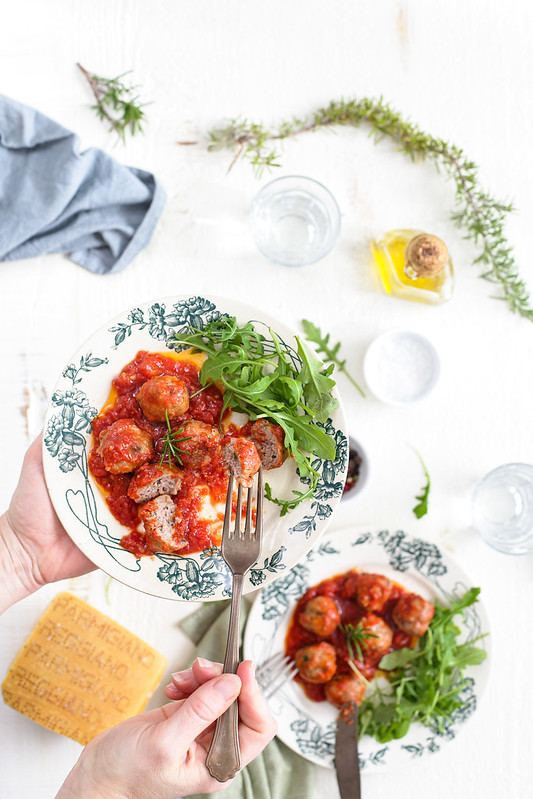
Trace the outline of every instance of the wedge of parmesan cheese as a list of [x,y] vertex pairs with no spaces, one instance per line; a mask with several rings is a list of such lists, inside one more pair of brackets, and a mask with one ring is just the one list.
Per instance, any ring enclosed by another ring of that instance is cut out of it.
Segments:
[[5,703],[44,727],[85,744],[99,733],[142,711],[160,680],[166,665],[166,658],[122,626],[70,593],[64,592],[57,595],[48,607],[12,664],[2,684],[2,692]]

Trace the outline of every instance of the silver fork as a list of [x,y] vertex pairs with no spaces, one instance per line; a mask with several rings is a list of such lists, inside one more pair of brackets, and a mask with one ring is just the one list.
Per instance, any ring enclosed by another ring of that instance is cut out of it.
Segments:
[[[231,514],[233,498],[233,474],[229,479],[222,536],[222,556],[232,572],[232,592],[227,642],[223,668],[223,673],[235,673],[239,662],[238,644],[240,620],[240,608],[244,575],[259,558],[261,547],[262,532],[263,486],[262,470],[260,467],[258,477],[255,531],[252,527],[252,511],[253,487],[248,488],[246,518],[244,531],[241,530],[242,487],[239,482],[238,488],[235,521],[235,529],[231,531]],[[236,700],[217,720],[213,737],[206,760],[206,765],[211,775],[220,782],[224,782],[232,778],[240,768],[241,764],[238,730],[238,703]]]
[[299,672],[293,660],[289,656],[282,653],[277,653],[257,667],[256,674],[257,681],[265,699],[272,697],[287,681],[291,680]]

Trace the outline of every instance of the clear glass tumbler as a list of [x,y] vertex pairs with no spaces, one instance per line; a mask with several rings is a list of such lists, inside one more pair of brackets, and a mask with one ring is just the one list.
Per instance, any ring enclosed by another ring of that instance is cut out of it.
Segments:
[[525,554],[533,552],[533,465],[513,463],[501,466],[488,473],[475,488],[473,496],[473,521],[475,529],[486,542],[499,551],[508,554]]
[[253,238],[259,250],[272,261],[287,266],[302,266],[309,265],[319,260],[331,251],[338,238],[340,230],[340,212],[335,198],[322,184],[310,178],[299,176],[287,176],[272,181],[263,187],[251,203],[249,214],[249,223]]

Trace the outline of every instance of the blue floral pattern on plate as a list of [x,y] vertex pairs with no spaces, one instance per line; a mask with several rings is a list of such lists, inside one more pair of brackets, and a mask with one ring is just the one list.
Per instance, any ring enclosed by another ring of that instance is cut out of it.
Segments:
[[[333,532],[307,553],[300,563],[274,583],[263,589],[255,602],[248,619],[244,643],[244,655],[260,663],[284,648],[285,635],[296,603],[306,590],[322,580],[353,568],[385,574],[411,590],[445,603],[464,594],[471,584],[450,555],[435,544],[410,535],[401,530],[357,531],[350,529]],[[336,709],[327,703],[316,703],[309,701],[298,684],[289,682],[269,700],[270,707],[279,724],[278,735],[286,744],[304,757],[322,766],[332,766],[334,757]],[[414,725],[406,737],[383,745],[366,736],[360,741],[360,767],[367,772],[399,765],[438,751],[455,738],[459,728],[475,712],[480,695],[486,683],[490,663],[490,658],[468,672],[468,681],[460,693],[465,705],[454,712],[441,733],[419,725]],[[461,624],[465,640],[471,640],[488,631],[488,623],[482,602],[467,609]],[[478,645],[490,648],[490,639],[485,638]]]
[[[89,473],[87,457],[91,446],[91,422],[107,399],[113,377],[142,349],[154,351],[179,350],[174,337],[192,327],[200,328],[224,315],[234,315],[242,323],[250,321],[268,337],[268,327],[275,329],[297,363],[293,332],[255,309],[232,301],[209,297],[192,296],[167,298],[131,309],[96,332],[65,368],[52,396],[45,424],[43,455],[47,484],[56,510],[63,524],[75,542],[93,562],[113,577],[137,589],[159,596],[189,601],[208,601],[227,598],[231,593],[230,573],[217,546],[189,556],[157,554],[150,558],[138,558],[121,548],[120,540],[125,530],[110,514],[102,494]],[[265,540],[261,557],[246,577],[244,591],[270,583],[290,570],[318,540],[325,529],[342,494],[346,471],[348,444],[343,413],[340,407],[323,427],[336,440],[336,456],[334,461],[315,460],[313,465],[322,475],[314,497],[281,520],[277,506],[265,502]],[[282,468],[270,473],[275,495],[291,496],[291,490],[306,484],[289,460]]]

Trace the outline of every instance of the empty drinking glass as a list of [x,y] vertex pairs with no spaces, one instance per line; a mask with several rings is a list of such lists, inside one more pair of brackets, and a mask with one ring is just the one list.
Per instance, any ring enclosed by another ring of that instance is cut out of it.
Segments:
[[314,263],[329,253],[337,240],[340,229],[340,213],[339,208],[332,194],[320,183],[310,178],[297,176],[287,176],[272,181],[262,188],[252,202],[249,213],[250,228],[257,247],[266,257],[277,263],[288,266],[304,266]]
[[477,486],[473,495],[473,520],[475,529],[486,542],[499,551],[508,554],[526,554],[533,551],[533,465],[513,463],[501,466],[488,473]]

